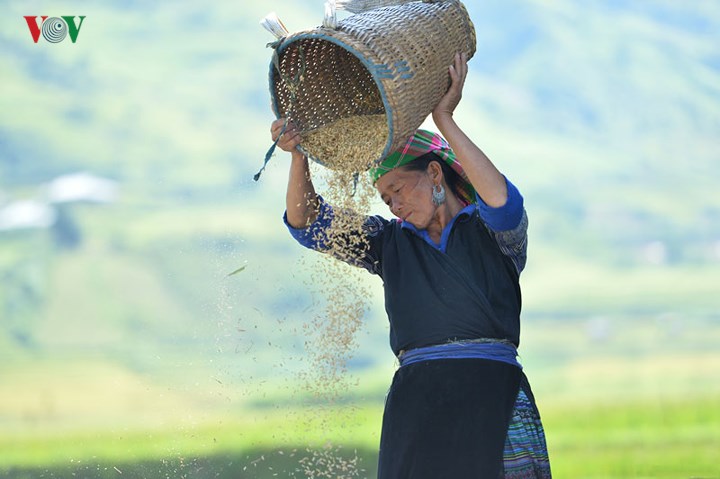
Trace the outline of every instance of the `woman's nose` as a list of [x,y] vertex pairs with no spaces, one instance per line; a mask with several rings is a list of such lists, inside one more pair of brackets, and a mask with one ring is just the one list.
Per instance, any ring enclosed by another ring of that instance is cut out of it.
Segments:
[[403,209],[402,204],[393,199],[391,203],[391,210],[394,215],[400,218],[402,210]]

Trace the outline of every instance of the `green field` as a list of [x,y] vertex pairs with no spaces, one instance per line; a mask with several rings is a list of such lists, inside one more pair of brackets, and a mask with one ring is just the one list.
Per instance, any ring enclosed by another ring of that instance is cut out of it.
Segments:
[[[60,363],[27,363],[13,372],[4,367],[0,404],[4,426],[0,438],[0,470],[4,477],[115,477],[121,470],[124,477],[258,477],[308,477],[302,464],[321,453],[337,462],[359,460],[357,477],[374,477],[383,396],[393,368],[387,367],[355,375],[343,395],[333,401],[309,395],[293,375],[249,383],[195,376],[183,382],[130,372],[110,362],[64,361]],[[579,478],[720,478],[717,453],[720,448],[720,387],[716,373],[720,368],[720,355],[696,342],[681,341],[658,333],[653,347],[636,347],[624,337],[636,331],[653,331],[641,322],[597,344],[570,321],[535,320],[525,330],[528,347],[522,359],[533,385],[545,426],[555,476]],[[719,330],[706,327],[708,344],[715,341]],[[563,324],[565,333],[549,331]],[[575,346],[559,350],[560,343]],[[315,465],[318,475],[326,466]]]
[[[0,442],[3,452],[1,471],[4,477],[58,477],[114,477],[118,470],[128,477],[235,477],[271,477],[281,471],[280,477],[290,477],[290,472],[301,467],[300,458],[308,456],[308,447],[320,448],[326,439],[341,447],[339,451],[333,449],[332,456],[352,457],[356,452],[361,459],[360,466],[366,472],[356,477],[373,477],[380,409],[378,404],[359,409],[331,411],[321,417],[317,410],[287,410],[268,416],[261,413],[253,418],[226,418],[190,426],[130,430],[75,433],[35,437],[28,435],[3,438]],[[603,478],[651,477],[656,478],[700,477],[705,478],[720,477],[717,454],[720,443],[720,412],[717,406],[720,395],[706,397],[643,402],[560,406],[546,403],[543,412],[553,470],[556,477]]]

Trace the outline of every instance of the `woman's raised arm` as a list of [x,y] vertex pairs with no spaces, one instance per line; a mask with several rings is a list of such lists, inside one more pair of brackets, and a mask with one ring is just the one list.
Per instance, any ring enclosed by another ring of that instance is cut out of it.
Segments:
[[282,131],[286,121],[283,117],[272,123],[271,134],[274,142],[280,135],[278,145],[282,150],[292,153],[286,197],[287,221],[291,226],[298,229],[307,227],[317,218],[318,210],[318,197],[315,191],[310,175],[308,160],[297,148],[302,138],[294,125],[291,121],[283,133]]
[[464,83],[468,73],[467,58],[465,54],[456,54],[453,65],[449,67],[451,85],[448,91],[432,112],[434,122],[455,153],[470,181],[480,197],[488,206],[495,207],[503,206],[507,200],[507,190],[505,178],[479,147],[462,131],[453,118],[453,112],[461,100]]

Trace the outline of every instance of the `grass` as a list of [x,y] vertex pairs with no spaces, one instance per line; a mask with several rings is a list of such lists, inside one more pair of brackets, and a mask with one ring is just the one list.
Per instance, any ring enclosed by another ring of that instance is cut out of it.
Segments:
[[624,252],[626,265],[610,264],[592,259],[584,259],[567,255],[562,250],[535,243],[530,252],[528,265],[522,277],[524,311],[548,314],[559,311],[589,314],[617,313],[652,311],[715,312],[717,308],[716,287],[718,276],[718,267],[709,261],[701,264],[654,265],[632,262],[630,250]]
[[[4,471],[3,477],[10,479],[36,479],[42,477],[59,479],[83,477],[96,479],[126,477],[158,478],[225,479],[251,478],[255,479],[286,478],[290,477],[299,479],[308,477],[304,470],[312,466],[312,459],[326,457],[326,452],[331,451],[335,464],[358,463],[355,476],[348,474],[344,477],[376,477],[376,459],[375,450],[337,449],[309,450],[302,448],[292,450],[256,449],[244,451],[240,453],[220,453],[201,458],[174,457],[169,459],[151,460],[129,463],[107,462],[78,463],[70,465],[51,468],[14,468]],[[331,477],[335,478],[340,476],[326,474],[318,477]]]
[[[32,470],[55,474],[45,477],[63,477],[70,470],[96,470],[99,474],[85,477],[104,477],[100,472],[116,468],[127,472],[141,467],[146,469],[144,477],[165,477],[164,470],[172,465],[188,472],[204,464],[215,471],[233,470],[241,477],[263,477],[244,475],[241,471],[249,466],[257,469],[257,462],[262,455],[262,467],[271,471],[289,467],[288,458],[292,453],[299,457],[311,445],[320,450],[326,439],[343,446],[345,453],[361,450],[366,467],[371,470],[377,445],[381,404],[375,404],[361,409],[276,411],[270,414],[224,420],[193,426],[152,430],[81,432],[53,436],[1,438],[0,443],[3,453],[0,467],[3,477],[18,478]],[[716,456],[720,443],[720,396],[621,403],[566,405],[548,403],[542,410],[555,477],[598,478],[652,477],[657,478],[698,477],[707,478],[720,477]]]
[[717,452],[720,448],[720,410],[717,406],[720,395],[715,397],[649,401],[626,404],[621,403],[598,406],[589,404],[574,408],[549,408],[544,416],[554,471],[557,477],[591,477],[604,478],[645,477],[665,478],[690,477],[720,477],[720,467],[717,463]]
[[328,441],[354,448],[373,449],[376,445],[370,425],[379,425],[380,410],[377,406],[358,409],[298,409],[256,413],[252,415],[207,419],[201,424],[193,424],[184,419],[185,424],[152,428],[137,426],[133,429],[118,428],[95,431],[77,431],[57,434],[23,435],[0,439],[3,455],[3,467],[63,466],[76,461],[83,463],[94,460],[124,463],[158,459],[170,459],[178,457],[201,458],[223,453],[241,455],[250,450],[290,450],[311,447],[320,448]]
[[[359,386],[348,388],[349,398],[334,405],[317,403],[309,405],[299,386],[290,379],[270,378],[245,382],[226,380],[224,384],[202,379],[203,374],[185,368],[185,383],[148,376],[100,358],[91,364],[85,357],[72,360],[18,363],[0,368],[0,476],[14,479],[44,477],[116,477],[121,470],[126,477],[256,477],[292,477],[307,449],[321,450],[326,443],[340,445],[347,461],[357,450],[367,477],[374,477],[383,395],[391,373],[390,368],[358,376]],[[720,444],[720,385],[717,381],[718,354],[701,351],[658,352],[673,341],[657,344],[650,350],[627,350],[623,334],[592,350],[591,343],[572,322],[562,321],[567,332],[551,334],[552,322],[537,322],[525,332],[534,342],[522,359],[535,389],[546,432],[555,477],[592,478],[650,477],[655,478],[720,478],[716,457]],[[553,358],[548,352],[561,348],[563,343],[579,348]],[[648,332],[648,325],[641,322],[622,331],[631,335],[634,326]]]

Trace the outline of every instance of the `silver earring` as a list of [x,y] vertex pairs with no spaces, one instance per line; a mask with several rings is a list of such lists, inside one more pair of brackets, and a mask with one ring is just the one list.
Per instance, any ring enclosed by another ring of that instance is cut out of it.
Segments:
[[433,187],[432,194],[432,201],[435,206],[439,206],[446,201],[446,193],[444,188],[441,183]]

